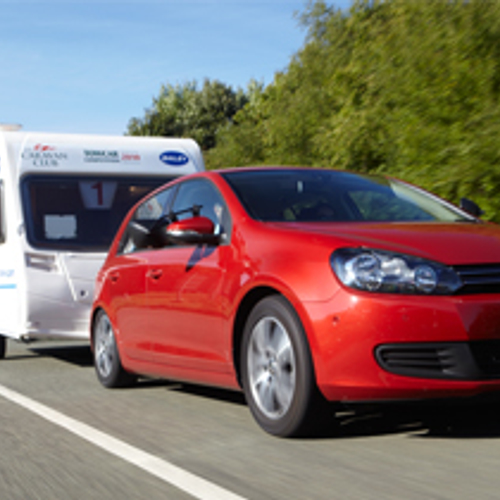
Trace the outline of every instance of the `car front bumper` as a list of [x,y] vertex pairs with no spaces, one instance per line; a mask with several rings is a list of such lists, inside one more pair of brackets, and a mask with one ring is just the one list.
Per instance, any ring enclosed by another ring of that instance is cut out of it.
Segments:
[[301,314],[311,348],[318,386],[327,400],[344,401],[373,401],[407,399],[453,398],[468,397],[500,390],[500,294],[489,294],[458,296],[420,296],[355,293],[342,288],[332,299],[324,302],[305,302]]

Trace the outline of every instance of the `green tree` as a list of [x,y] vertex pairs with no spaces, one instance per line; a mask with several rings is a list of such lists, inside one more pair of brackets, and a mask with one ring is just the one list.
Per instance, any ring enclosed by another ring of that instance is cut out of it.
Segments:
[[263,121],[262,111],[263,107],[264,85],[252,79],[248,85],[246,93],[246,103],[225,126],[219,129],[217,135],[217,145],[205,154],[206,162],[209,168],[222,168],[230,166],[238,166],[263,163],[264,159],[264,134],[261,128]]
[[146,110],[144,118],[133,118],[129,121],[127,133],[131,135],[190,137],[195,139],[203,149],[207,150],[214,147],[218,130],[230,122],[237,111],[243,107],[247,100],[243,91],[236,92],[230,87],[218,81],[211,81],[206,78],[200,90],[195,81],[173,86],[169,84],[162,86],[158,97],[154,98],[152,106]]
[[220,131],[221,140],[211,154],[215,158],[234,159],[233,164],[270,163],[316,165],[352,170],[388,173],[424,186],[455,202],[463,195],[475,199],[486,209],[488,218],[500,220],[500,140],[500,1],[489,0],[355,0],[346,14],[321,1],[309,1],[300,19],[307,32],[306,42],[285,71],[276,75],[274,81],[261,91],[255,107],[246,106],[231,124]]

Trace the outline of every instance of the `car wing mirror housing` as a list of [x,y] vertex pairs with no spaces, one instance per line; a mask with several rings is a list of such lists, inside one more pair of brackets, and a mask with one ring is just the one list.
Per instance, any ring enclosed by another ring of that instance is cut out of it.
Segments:
[[173,244],[178,244],[217,245],[220,241],[220,236],[215,234],[214,235],[215,225],[209,218],[201,216],[195,216],[171,223],[166,229],[167,239]]
[[469,214],[477,218],[484,214],[484,211],[473,201],[467,198],[461,198],[460,203],[460,208]]

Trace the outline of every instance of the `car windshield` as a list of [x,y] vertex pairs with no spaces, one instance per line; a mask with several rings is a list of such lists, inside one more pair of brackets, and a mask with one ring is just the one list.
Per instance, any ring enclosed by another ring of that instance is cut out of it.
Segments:
[[304,169],[268,169],[225,172],[221,174],[230,185],[251,217],[263,221],[301,222],[386,221],[402,222],[407,221],[471,221],[476,220],[437,197],[420,189],[397,180],[330,170]]
[[130,208],[139,200],[155,188],[169,181],[173,177],[141,177],[137,176],[109,177],[55,176],[30,175],[24,178],[22,183],[23,205],[26,223],[28,240],[34,248],[48,248],[56,250],[101,251],[107,250],[122,220]]

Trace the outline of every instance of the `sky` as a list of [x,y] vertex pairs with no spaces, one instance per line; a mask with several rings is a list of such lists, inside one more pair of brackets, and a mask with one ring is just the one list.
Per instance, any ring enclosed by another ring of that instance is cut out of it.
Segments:
[[[267,85],[273,81],[275,73],[286,69],[293,55],[304,45],[306,33],[299,23],[296,14],[305,11],[307,0],[0,0],[1,23],[0,34],[0,124],[21,124],[23,130],[70,133],[87,133],[121,135],[125,133],[130,119],[136,117],[142,118],[165,83],[174,85],[194,81],[201,85],[204,79],[218,80],[234,89],[246,88],[252,78]],[[341,9],[348,7],[350,0],[327,1]]]

